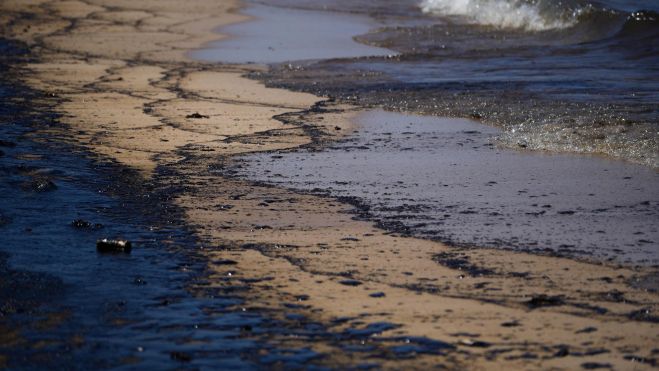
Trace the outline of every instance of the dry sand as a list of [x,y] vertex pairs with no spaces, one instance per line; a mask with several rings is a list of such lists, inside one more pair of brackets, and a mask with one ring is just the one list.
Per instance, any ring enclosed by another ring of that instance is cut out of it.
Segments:
[[[543,256],[484,249],[453,249],[436,242],[398,236],[354,218],[350,205],[334,200],[223,177],[216,171],[236,154],[292,148],[331,139],[351,131],[350,116],[359,110],[308,94],[271,89],[242,76],[262,67],[199,63],[186,58],[186,53],[222,36],[212,32],[215,27],[245,20],[236,1],[197,0],[103,1],[4,0],[0,5],[0,27],[4,36],[26,42],[38,59],[25,66],[24,80],[31,86],[54,96],[69,139],[103,158],[139,170],[146,179],[183,185],[174,202],[185,210],[190,225],[196,229],[208,257],[209,285],[228,292],[240,286],[250,286],[248,304],[286,320],[294,312],[327,324],[332,331],[360,328],[375,322],[388,322],[399,326],[367,338],[426,337],[450,343],[458,348],[445,353],[374,359],[387,367],[425,368],[438,364],[453,368],[577,369],[586,363],[608,364],[619,369],[651,367],[633,360],[658,358],[657,294],[629,284],[651,272],[648,268],[617,267]],[[344,352],[337,344],[313,344],[329,365],[347,365],[359,362],[363,355]],[[223,259],[234,260],[237,265],[222,265]],[[480,267],[489,270],[483,275],[477,274]]]

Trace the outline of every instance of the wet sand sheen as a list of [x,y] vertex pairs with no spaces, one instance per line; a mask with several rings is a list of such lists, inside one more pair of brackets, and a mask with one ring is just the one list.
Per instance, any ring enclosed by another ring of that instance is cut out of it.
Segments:
[[375,221],[395,227],[399,223],[416,235],[461,245],[510,248],[543,252],[551,251],[562,255],[597,260],[612,260],[633,264],[656,265],[659,261],[659,173],[647,167],[594,157],[516,151],[496,148],[492,143],[499,130],[473,121],[409,115],[376,110],[364,112],[355,119],[358,132],[320,152],[314,149],[278,154],[260,154],[243,157],[237,173],[250,179],[305,191],[321,189],[336,197],[356,197],[367,206]]
[[[59,106],[72,139],[101,156],[141,170],[144,177],[173,188],[172,200],[185,211],[185,220],[203,244],[208,277],[190,289],[203,288],[224,295],[246,295],[246,310],[265,310],[312,334],[296,342],[295,338],[274,335],[267,340],[297,349],[308,347],[322,355],[319,364],[340,367],[356,366],[368,359],[383,368],[426,368],[439,365],[455,368],[532,367],[577,368],[587,362],[609,363],[620,368],[629,366],[634,357],[653,358],[653,346],[659,338],[656,323],[656,293],[629,286],[651,270],[588,264],[558,258],[484,249],[451,249],[441,243],[393,235],[367,222],[355,220],[349,206],[334,199],[307,195],[222,176],[222,171],[235,154],[295,148],[320,141],[334,141],[351,132],[356,108],[330,101],[313,106],[321,97],[270,89],[240,76],[260,67],[222,66],[187,61],[184,53],[208,41],[211,28],[244,18],[231,12],[235,4],[219,10],[215,1],[139,3],[127,2],[120,7],[95,0],[96,8],[86,11],[82,2],[76,5],[78,21],[71,26],[56,13],[36,13],[43,27],[13,36],[41,45],[43,62],[30,65],[26,80],[34,87],[63,96]],[[124,44],[98,45],[120,33]],[[262,360],[279,358],[265,350]],[[20,3],[0,3],[14,11]],[[145,40],[171,40],[161,44],[141,42]],[[137,13],[143,18],[134,25],[132,20]],[[44,0],[51,8],[62,4]],[[68,7],[60,12],[71,15]],[[26,23],[16,22],[20,30]]]

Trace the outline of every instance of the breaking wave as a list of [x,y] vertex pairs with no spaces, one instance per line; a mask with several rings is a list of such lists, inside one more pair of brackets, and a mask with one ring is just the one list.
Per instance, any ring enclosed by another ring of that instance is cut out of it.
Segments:
[[420,7],[424,13],[443,16],[458,16],[479,24],[504,28],[511,28],[524,29],[530,31],[542,31],[556,29],[564,29],[575,25],[582,13],[588,11],[589,6],[571,6],[560,3],[538,0],[534,1],[530,0],[422,0]]

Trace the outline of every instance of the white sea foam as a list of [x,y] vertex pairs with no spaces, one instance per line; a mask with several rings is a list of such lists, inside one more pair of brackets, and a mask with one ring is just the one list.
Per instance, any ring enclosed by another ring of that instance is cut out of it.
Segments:
[[550,16],[543,13],[538,2],[519,0],[422,0],[420,6],[423,12],[430,14],[449,16],[461,16],[480,24],[504,28],[517,28],[532,31],[538,31],[567,28],[573,25],[576,21],[575,13],[570,17]]

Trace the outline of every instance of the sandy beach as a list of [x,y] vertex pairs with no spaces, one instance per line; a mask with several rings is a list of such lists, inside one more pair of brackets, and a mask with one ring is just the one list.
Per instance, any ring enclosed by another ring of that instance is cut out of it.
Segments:
[[[271,88],[245,75],[268,69],[258,64],[222,64],[191,59],[191,52],[230,36],[215,32],[219,27],[250,21],[239,1],[106,1],[6,0],[0,3],[0,27],[3,37],[26,43],[33,58],[20,66],[23,83],[50,96],[63,128],[50,128],[73,145],[91,152],[95,159],[130,169],[144,182],[168,185],[173,189],[169,202],[183,211],[183,222],[195,233],[204,262],[203,280],[188,287],[190,291],[206,290],[243,295],[246,311],[263,311],[286,323],[302,323],[299,318],[323,324],[331,334],[349,334],[373,348],[360,352],[346,352],[341,337],[310,343],[273,334],[270,342],[306,347],[324,356],[317,363],[333,368],[350,368],[361,363],[365,355],[379,368],[426,369],[439,366],[451,369],[578,369],[582,368],[649,369],[657,366],[659,336],[657,292],[643,283],[657,276],[653,267],[598,262],[499,249],[451,247],[435,241],[416,238],[360,218],[360,206],[349,200],[314,195],[228,176],[222,169],[235,165],[235,155],[324,146],[356,131],[356,117],[366,109],[316,95]],[[6,354],[0,364],[11,362]]]

